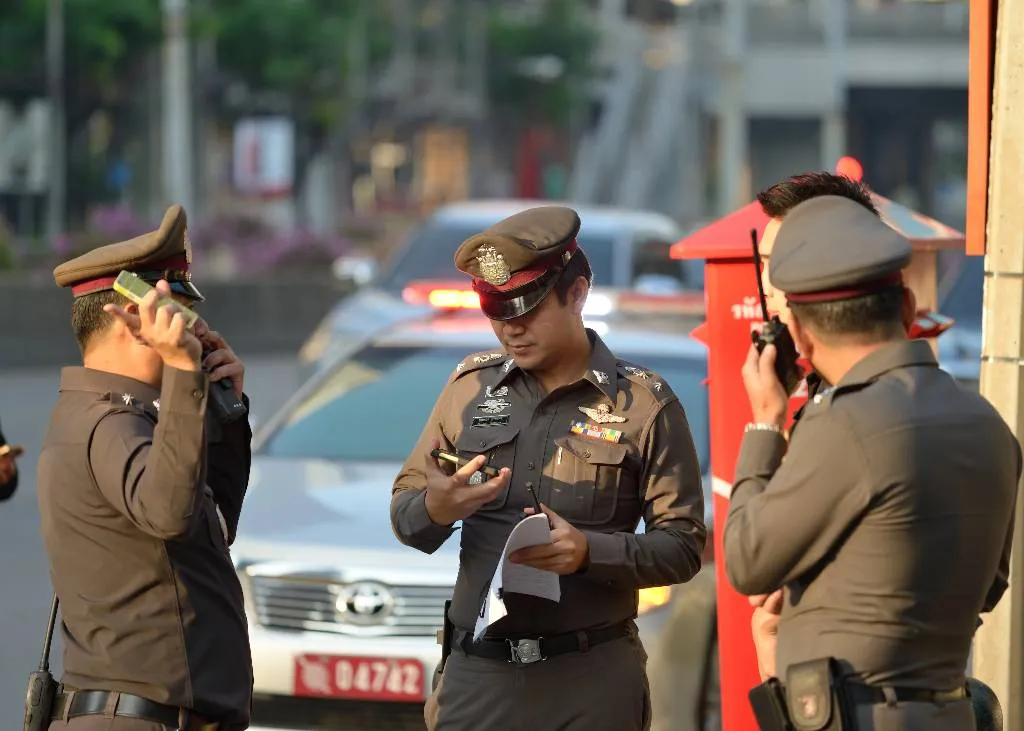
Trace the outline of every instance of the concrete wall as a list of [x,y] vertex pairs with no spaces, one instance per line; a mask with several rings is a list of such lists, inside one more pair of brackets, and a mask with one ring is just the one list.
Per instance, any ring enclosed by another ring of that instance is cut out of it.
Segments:
[[[206,283],[199,285],[206,298],[199,311],[213,328],[224,334],[236,351],[247,354],[296,351],[332,306],[351,289],[349,285],[327,277],[317,279]],[[80,357],[70,326],[70,292],[52,286],[52,282],[26,282],[5,275],[0,282],[0,368],[76,363]]]

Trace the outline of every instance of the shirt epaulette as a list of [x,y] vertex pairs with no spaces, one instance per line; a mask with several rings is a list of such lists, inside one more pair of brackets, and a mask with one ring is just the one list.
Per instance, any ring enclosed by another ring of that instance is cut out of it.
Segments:
[[509,357],[504,352],[496,351],[482,351],[468,356],[456,366],[449,379],[449,384],[466,374],[483,368],[499,366]]
[[145,415],[154,420],[158,419],[159,406],[157,401],[151,404],[145,403],[131,394],[122,392],[109,392],[105,394],[105,399],[114,407],[121,411],[136,411]]
[[657,373],[625,361],[617,361],[617,368],[619,373],[631,382],[641,386],[651,393],[657,402],[664,403],[676,397],[670,386]]

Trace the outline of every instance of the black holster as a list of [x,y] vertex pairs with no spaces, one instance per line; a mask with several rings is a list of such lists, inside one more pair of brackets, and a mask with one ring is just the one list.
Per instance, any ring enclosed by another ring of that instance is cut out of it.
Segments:
[[454,640],[455,631],[454,626],[449,618],[449,611],[451,604],[451,600],[446,600],[444,606],[443,626],[441,642],[442,653],[440,662],[438,664],[433,677],[432,686],[432,690],[436,690],[442,676],[446,662],[451,653]]
[[785,685],[773,678],[751,690],[749,696],[755,717],[762,731],[847,731],[853,728],[850,717],[850,706],[843,692],[843,684],[836,661],[832,658],[824,658],[791,665],[787,670]]

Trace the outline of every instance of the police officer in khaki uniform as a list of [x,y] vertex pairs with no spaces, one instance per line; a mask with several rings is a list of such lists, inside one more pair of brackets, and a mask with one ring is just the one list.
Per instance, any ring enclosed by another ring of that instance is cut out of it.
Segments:
[[[798,205],[812,199],[824,196],[840,196],[850,200],[877,216],[879,212],[872,198],[870,190],[863,184],[848,177],[825,171],[817,171],[793,175],[759,192],[756,197],[761,209],[770,218],[757,245],[762,264],[760,273],[769,315],[778,316],[783,323],[789,323],[790,315],[784,292],[775,287],[770,276],[770,263],[775,240],[783,220]],[[774,664],[778,622],[782,604],[782,592],[780,588],[768,595],[756,595],[749,598],[754,608],[751,619],[753,636],[762,680],[775,675]],[[828,386],[817,372],[811,371],[806,375],[807,403],[811,403],[818,392]],[[794,413],[790,431],[794,430],[806,407],[806,403]]]
[[208,384],[227,378],[242,399],[244,368],[223,338],[200,320],[191,332],[173,305],[158,307],[153,291],[136,307],[111,289],[120,270],[132,271],[187,308],[203,299],[190,279],[186,216],[180,205],[168,209],[159,230],[129,241],[99,248],[63,264],[53,272],[57,284],[73,290],[72,324],[85,365],[62,370],[59,395],[39,459],[38,490],[43,538],[61,611],[64,646],[62,691],[55,705],[51,731],[202,729],[247,729],[252,689],[251,658],[241,588],[229,554],[249,477],[251,433],[247,418],[221,423],[208,414]]
[[[777,652],[777,676],[785,685],[821,658],[835,658],[853,729],[860,731],[972,731],[976,725],[965,692],[965,668],[979,614],[993,609],[1007,587],[1013,509],[1021,470],[1021,448],[1005,423],[983,398],[963,389],[939,367],[927,341],[908,341],[906,333],[915,313],[915,299],[900,277],[912,254],[909,242],[867,209],[842,196],[822,196],[796,206],[780,225],[770,263],[772,282],[787,296],[793,340],[831,387],[814,396],[788,446],[783,430],[787,398],[773,371],[774,348],[752,349],[742,371],[755,419],[744,434],[724,537],[725,566],[730,581],[741,594],[764,594],[785,586]],[[822,704],[798,698],[789,705],[790,715],[811,714]]]
[[[576,237],[581,223],[575,210],[541,206],[512,216],[462,243],[455,256],[456,267],[470,276],[501,347],[469,356],[457,366],[393,487],[392,524],[401,542],[430,554],[462,524],[460,569],[449,617],[457,630],[438,696],[437,731],[627,731],[650,728],[650,711],[644,653],[634,625],[640,588],[686,582],[699,571],[705,536],[701,475],[686,417],[677,398],[657,374],[616,358],[593,331],[584,328],[581,313],[593,276]],[[500,554],[514,524],[533,510],[532,489],[552,525],[552,544],[520,550],[511,557],[515,562],[560,574],[561,600],[557,603],[524,595],[504,594],[508,614],[475,643],[472,634]],[[438,445],[471,461],[453,474],[429,455]],[[501,471],[488,480],[479,471],[486,464]],[[647,532],[634,533],[641,517]]]

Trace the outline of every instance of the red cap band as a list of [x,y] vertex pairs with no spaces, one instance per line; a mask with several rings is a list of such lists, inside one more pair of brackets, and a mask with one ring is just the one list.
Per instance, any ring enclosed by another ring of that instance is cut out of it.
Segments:
[[511,292],[532,282],[550,271],[554,265],[563,265],[579,246],[575,238],[559,254],[545,257],[534,262],[531,267],[513,273],[508,281],[501,285],[493,285],[480,278],[474,278],[473,283],[474,290],[481,294],[495,294]]
[[887,277],[853,287],[804,293],[787,293],[786,298],[789,303],[796,304],[804,304],[819,303],[850,299],[869,294],[903,283],[902,272],[897,272]]
[[[145,279],[154,276],[159,277],[170,271],[188,272],[190,270],[187,256],[183,253],[164,259],[147,263],[144,268],[134,269],[127,269],[140,275]],[[86,280],[74,284],[71,288],[72,295],[76,297],[100,291],[111,289],[117,275],[112,276],[107,275]]]

